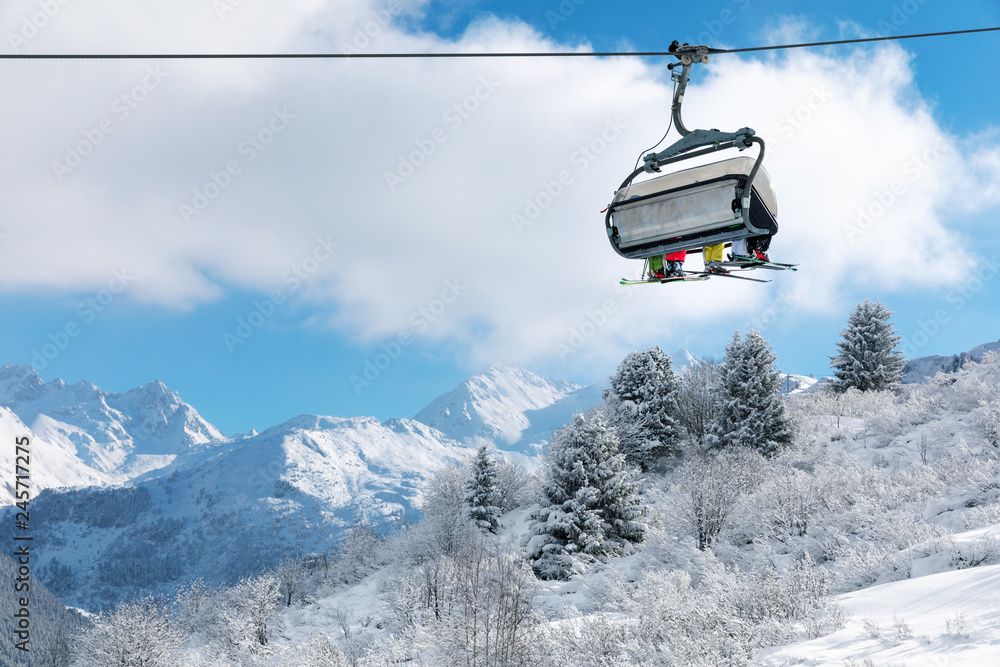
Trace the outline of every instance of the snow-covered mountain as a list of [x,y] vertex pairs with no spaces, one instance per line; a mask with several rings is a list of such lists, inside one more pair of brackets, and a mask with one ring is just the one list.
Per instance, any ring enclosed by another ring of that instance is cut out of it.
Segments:
[[[0,438],[9,445],[3,449],[4,470],[14,470],[15,450],[13,443],[19,438],[29,436],[31,459],[30,476],[31,494],[35,495],[42,489],[54,487],[97,485],[110,483],[110,476],[87,465],[75,455],[75,449],[66,448],[57,444],[50,444],[36,437],[17,415],[8,408],[0,406]],[[5,505],[15,502],[14,481],[8,477],[0,481],[0,504]]]
[[[593,405],[600,397],[598,390],[596,400],[592,400],[594,390],[566,382],[544,378],[523,369],[496,364],[490,367],[485,373],[471,377],[453,390],[437,398],[416,415],[415,419],[439,430],[454,439],[472,446],[487,442],[501,449],[531,454],[531,440],[542,436],[546,442],[551,434],[551,425],[560,426],[572,417],[573,412]],[[557,404],[561,406],[549,412],[540,412]],[[578,392],[582,392],[578,397],[570,398]]]
[[940,355],[929,355],[908,360],[904,368],[904,383],[919,383],[941,371],[952,373],[963,367],[967,360],[971,360],[977,362],[981,361],[984,354],[989,351],[1000,350],[1000,341],[978,345],[967,352],[964,352],[950,356]]
[[808,376],[789,374],[780,374],[781,382],[781,393],[789,395],[796,394],[808,391],[817,384],[818,379]]
[[473,451],[419,422],[302,415],[256,435],[181,454],[165,469],[133,485],[67,490],[50,489],[33,501],[32,528],[39,554],[33,562],[43,579],[54,583],[56,592],[65,602],[91,609],[141,590],[169,590],[181,583],[200,577],[210,584],[229,582],[272,566],[286,555],[300,557],[310,552],[331,552],[343,530],[361,521],[377,526],[386,522],[416,519],[426,479],[440,468],[467,458]]
[[[31,367],[8,365],[0,368],[0,432],[30,437],[33,460],[32,479],[35,493],[42,488],[123,482],[169,464],[176,456],[202,446],[223,441],[224,436],[161,382],[155,381],[123,393],[106,392],[88,381],[70,385],[58,379],[45,383]],[[11,494],[6,479],[0,487],[0,503],[10,502]],[[13,463],[13,449],[3,455]]]

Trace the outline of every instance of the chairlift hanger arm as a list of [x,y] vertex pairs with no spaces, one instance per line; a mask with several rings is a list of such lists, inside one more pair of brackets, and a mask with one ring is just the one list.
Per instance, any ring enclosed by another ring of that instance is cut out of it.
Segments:
[[673,122],[682,138],[690,132],[683,123],[681,116],[681,107],[689,78],[691,66],[694,62],[708,63],[710,48],[703,45],[693,46],[686,44],[680,46],[676,40],[670,44],[668,51],[674,54],[681,61],[667,66],[671,71],[678,66],[682,66],[682,72],[679,76],[673,73],[673,77],[679,82],[671,106]]
[[690,74],[691,66],[695,63],[707,63],[712,49],[704,45],[679,45],[675,40],[668,49],[680,62],[668,65],[668,69],[672,70],[678,66],[682,67],[681,74],[672,74],[678,84],[674,94],[671,110],[673,124],[682,138],[660,153],[652,153],[644,156],[644,170],[649,173],[658,172],[661,166],[671,161],[676,157],[695,149],[715,145],[718,149],[734,146],[741,151],[750,146],[755,133],[751,128],[745,127],[735,132],[721,132],[715,129],[707,130],[689,130],[684,124],[682,118],[682,105]]

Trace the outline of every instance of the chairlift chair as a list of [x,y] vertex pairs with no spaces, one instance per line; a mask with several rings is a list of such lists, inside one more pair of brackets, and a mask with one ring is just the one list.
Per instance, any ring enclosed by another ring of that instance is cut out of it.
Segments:
[[[680,139],[662,152],[646,154],[642,167],[634,171],[620,186],[607,210],[606,225],[609,240],[617,253],[625,258],[640,259],[680,251],[694,251],[705,246],[773,233],[776,228],[777,205],[774,187],[762,166],[765,150],[765,142],[747,127],[731,133],[714,130],[687,130],[681,118],[681,107],[692,64],[696,62],[708,63],[708,46],[678,46],[675,41],[669,49],[681,61],[667,66],[672,70],[681,65],[682,73],[672,75],[678,83],[672,103],[672,121],[681,135]],[[667,174],[636,183],[634,179],[642,173],[658,173],[664,166],[731,148],[742,151],[755,144],[760,147],[757,157],[740,156]]]

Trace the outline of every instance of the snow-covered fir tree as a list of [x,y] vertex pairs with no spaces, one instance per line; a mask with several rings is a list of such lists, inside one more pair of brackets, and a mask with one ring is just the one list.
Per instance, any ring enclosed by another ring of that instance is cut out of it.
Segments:
[[847,321],[847,326],[841,333],[842,340],[837,343],[840,353],[830,358],[836,380],[834,388],[841,392],[853,387],[861,391],[879,391],[896,389],[902,380],[905,361],[902,353],[895,349],[901,339],[896,333],[890,319],[893,314],[879,301],[867,300],[856,306]]
[[470,517],[481,530],[495,534],[500,530],[501,500],[499,489],[499,471],[497,463],[493,458],[484,443],[479,449],[473,461],[471,474],[465,485],[465,502],[468,508]]
[[629,464],[648,470],[661,458],[676,454],[678,450],[678,427],[675,417],[677,410],[677,379],[671,367],[671,358],[656,346],[642,351],[632,352],[626,356],[610,379],[611,387],[603,392],[604,409],[608,422],[617,433],[621,451]]
[[638,486],[618,450],[617,436],[599,410],[588,414],[575,416],[572,422],[554,435],[548,458],[542,508],[532,516],[531,536],[527,551],[537,573],[544,578],[564,578],[574,570],[574,556],[598,558],[625,553],[631,550],[631,543],[642,541],[646,527],[640,520],[646,510],[637,494]]
[[709,435],[709,443],[714,446],[748,446],[768,455],[773,454],[781,447],[790,443],[792,438],[791,429],[780,392],[780,375],[774,364],[776,358],[759,332],[751,329],[743,339],[737,330],[727,346],[721,372],[722,403],[719,414]]

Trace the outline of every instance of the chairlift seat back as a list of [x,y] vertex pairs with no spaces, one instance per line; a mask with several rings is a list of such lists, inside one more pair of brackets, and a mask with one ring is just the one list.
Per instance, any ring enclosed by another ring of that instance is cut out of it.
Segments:
[[763,167],[754,178],[748,220],[744,215],[739,202],[740,191],[754,167],[755,159],[748,156],[736,157],[660,176],[626,186],[617,192],[610,207],[615,232],[611,241],[622,256],[640,258],[669,252],[699,248],[713,243],[726,242],[760,234],[776,226],[777,208],[774,186]]

